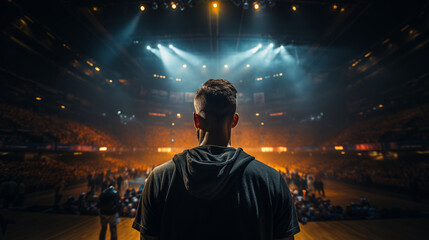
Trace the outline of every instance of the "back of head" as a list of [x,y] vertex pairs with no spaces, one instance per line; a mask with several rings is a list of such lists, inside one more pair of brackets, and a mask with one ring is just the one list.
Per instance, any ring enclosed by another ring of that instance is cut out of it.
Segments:
[[208,124],[222,122],[226,120],[232,120],[233,117],[236,111],[237,103],[237,99],[236,95],[237,91],[230,81],[222,79],[211,79],[205,82],[201,88],[197,90],[194,102],[195,111],[198,115],[207,120]]

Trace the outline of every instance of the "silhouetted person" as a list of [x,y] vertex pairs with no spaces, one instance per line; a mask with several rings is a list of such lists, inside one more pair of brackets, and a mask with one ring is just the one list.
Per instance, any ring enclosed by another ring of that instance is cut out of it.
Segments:
[[121,190],[121,186],[122,186],[123,179],[121,175],[119,175],[116,179],[118,193],[120,194]]
[[240,148],[236,149],[231,147],[231,129],[237,125],[239,117],[236,113],[237,91],[230,82],[222,79],[210,79],[197,91],[194,101],[195,112],[193,118],[199,146],[175,155],[173,159],[154,169],[148,178],[143,190],[133,225],[141,234],[141,239],[243,239],[247,240],[258,239],[293,239],[295,234],[300,231],[292,197],[287,184],[278,171],[256,160]]
[[64,182],[63,180],[55,186],[54,204],[54,208],[57,209],[60,202],[62,198],[65,185],[64,187]]
[[100,217],[101,229],[99,237],[100,240],[104,240],[106,235],[107,225],[109,225],[112,240],[117,240],[117,229],[116,225],[120,222],[119,215],[120,207],[121,207],[119,194],[112,185],[104,190],[101,194],[99,198],[98,206],[100,210]]

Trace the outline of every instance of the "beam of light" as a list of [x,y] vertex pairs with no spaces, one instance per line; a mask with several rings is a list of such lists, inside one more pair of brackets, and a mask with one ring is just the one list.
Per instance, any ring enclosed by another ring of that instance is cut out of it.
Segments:
[[186,61],[190,63],[194,66],[200,66],[201,60],[201,58],[182,50],[177,48],[173,46],[171,48],[174,53],[184,61]]
[[245,61],[247,65],[248,60],[251,59],[260,48],[260,45],[259,45],[255,47],[250,49],[243,52],[239,52],[231,55],[222,59],[223,62],[228,63],[229,68],[234,69],[240,66],[244,66]]
[[131,21],[130,23],[123,28],[122,29],[116,36],[115,38],[120,42],[123,42],[129,40],[132,35],[135,31],[138,25],[140,19],[142,15],[141,14],[137,14]]
[[268,58],[271,56],[273,49],[272,47],[268,46],[262,50],[257,52],[253,58],[254,62],[255,60],[259,68],[264,68],[270,65],[270,59],[272,58]]
[[280,47],[280,57],[283,62],[287,64],[291,64],[295,62],[293,56],[289,53],[285,47]]
[[150,47],[151,46],[147,46],[146,49],[153,53],[155,55],[159,58],[161,58],[160,51],[159,49],[155,49]]
[[165,46],[160,45],[159,47],[160,57],[163,63],[165,68],[170,75],[173,74],[176,69],[180,66],[181,69],[183,66],[183,60],[178,58],[178,57],[173,54],[172,53],[169,48],[163,47]]

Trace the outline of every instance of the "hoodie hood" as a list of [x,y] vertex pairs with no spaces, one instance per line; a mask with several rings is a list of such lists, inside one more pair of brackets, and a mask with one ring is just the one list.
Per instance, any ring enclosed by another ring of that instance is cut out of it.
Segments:
[[202,199],[213,200],[222,196],[234,184],[231,184],[237,177],[241,177],[243,171],[249,162],[254,161],[254,157],[247,154],[240,148],[236,149],[231,147],[223,147],[210,145],[208,146],[201,146],[186,150],[183,152],[174,156],[173,161],[175,164],[177,171],[181,174],[185,188],[192,196]]

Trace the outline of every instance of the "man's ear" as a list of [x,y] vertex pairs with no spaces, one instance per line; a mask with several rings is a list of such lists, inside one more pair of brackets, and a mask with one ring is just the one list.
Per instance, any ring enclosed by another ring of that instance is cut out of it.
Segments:
[[193,118],[194,126],[197,130],[198,129],[200,128],[200,120],[198,115],[194,112],[193,114]]
[[235,113],[233,119],[231,126],[231,128],[235,128],[237,125],[239,120],[239,116],[238,113]]

